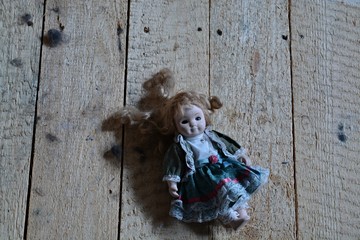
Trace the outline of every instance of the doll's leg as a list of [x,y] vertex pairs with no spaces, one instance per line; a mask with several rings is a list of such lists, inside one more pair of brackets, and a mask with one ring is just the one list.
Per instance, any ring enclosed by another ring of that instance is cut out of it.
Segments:
[[234,220],[230,222],[231,227],[235,230],[239,228],[244,226],[250,219],[249,214],[248,216],[247,212],[245,208],[240,208],[235,211],[237,214],[235,219],[234,217]]

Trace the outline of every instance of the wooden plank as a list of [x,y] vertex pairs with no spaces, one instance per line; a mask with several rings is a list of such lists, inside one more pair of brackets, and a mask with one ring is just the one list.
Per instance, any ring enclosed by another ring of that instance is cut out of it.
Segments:
[[[209,57],[208,52],[208,12],[209,8],[208,1],[202,0],[181,1],[161,0],[156,1],[138,0],[131,1],[130,12],[129,48],[128,61],[127,98],[128,105],[134,105],[139,99],[142,83],[162,68],[168,67],[173,71],[176,82],[176,90],[183,89],[192,89],[207,92],[208,88]],[[125,149],[123,181],[123,191],[121,213],[121,239],[198,239],[207,238],[208,228],[206,224],[199,225],[183,224],[169,217],[170,199],[166,184],[162,182],[162,157],[150,155],[142,156],[143,152],[149,151],[149,146],[139,146],[139,137],[132,132],[127,131],[126,137],[127,145]]]
[[296,155],[296,172],[298,199],[298,233],[299,239],[359,239],[360,212],[359,199],[360,170],[359,165],[360,133],[359,125],[360,121],[360,66],[359,62],[360,56],[359,40],[360,32],[359,24],[360,14],[360,3],[356,1],[292,1],[291,12],[294,97]]
[[270,169],[271,175],[268,184],[256,194],[250,202],[250,210],[251,220],[244,228],[237,231],[230,230],[225,232],[221,226],[212,228],[212,238],[217,239],[270,239],[295,239],[296,235],[295,199],[292,124],[291,86],[289,40],[288,7],[288,1],[235,1],[213,1],[211,5],[210,38],[211,68],[210,66],[211,93],[220,97],[224,103],[222,110],[216,115],[215,128],[231,136],[247,149],[254,165],[259,165]]
[[103,154],[114,144],[122,144],[111,133],[102,131],[102,123],[109,115],[122,106],[124,83],[125,44],[126,34],[120,28],[126,29],[127,15],[127,1],[65,1],[47,0],[46,4],[45,23],[45,38],[42,56],[34,157],[27,239],[116,239],[118,235],[118,226],[120,198],[120,162],[104,160]]
[[1,21],[0,26],[0,127],[0,235],[2,239],[22,239],[24,236],[26,211],[30,166],[31,152],[33,135],[35,106],[39,72],[40,50],[41,43],[39,39],[41,35],[42,24],[43,6],[40,2],[16,1],[6,0],[1,3],[0,17]]

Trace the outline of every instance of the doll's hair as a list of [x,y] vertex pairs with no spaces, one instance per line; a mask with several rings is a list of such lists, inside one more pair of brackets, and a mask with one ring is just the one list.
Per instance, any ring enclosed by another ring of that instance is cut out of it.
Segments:
[[173,137],[177,131],[174,121],[174,116],[182,111],[182,106],[190,105],[194,105],[203,110],[207,126],[211,124],[210,115],[217,109],[221,108],[222,104],[219,98],[215,96],[208,97],[204,94],[193,91],[183,91],[173,95],[174,85],[174,79],[170,69],[163,69],[154,75],[149,79],[143,83],[143,96],[138,102],[136,106],[123,108],[120,113],[121,120],[123,124],[136,127],[140,134],[144,136],[151,135],[153,139],[157,137],[161,138],[161,136]]
[[211,120],[210,115],[217,109],[221,108],[222,104],[218,97],[215,96],[209,97],[203,94],[193,91],[186,91],[188,92],[183,91],[178,93],[166,101],[161,112],[160,111],[161,117],[162,122],[159,129],[161,133],[165,135],[172,134],[176,132],[176,128],[174,122],[174,116],[175,116],[183,111],[183,106],[187,106],[194,105],[198,107],[203,111],[206,121],[206,125],[211,125]]

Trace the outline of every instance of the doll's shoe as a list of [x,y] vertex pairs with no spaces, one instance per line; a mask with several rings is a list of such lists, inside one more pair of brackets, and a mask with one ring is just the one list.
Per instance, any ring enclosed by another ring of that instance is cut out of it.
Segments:
[[231,223],[230,221],[230,226],[235,230],[244,226],[250,219],[250,218],[247,213],[245,209],[240,209],[236,211],[238,214],[237,219],[234,219]]

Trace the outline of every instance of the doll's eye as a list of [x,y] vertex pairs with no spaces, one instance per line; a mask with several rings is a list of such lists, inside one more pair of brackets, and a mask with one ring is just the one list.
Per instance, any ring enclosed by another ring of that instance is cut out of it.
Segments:
[[202,120],[201,119],[201,117],[196,117],[195,119],[198,121]]
[[186,120],[184,120],[180,122],[182,123],[180,124],[186,124],[190,121]]

